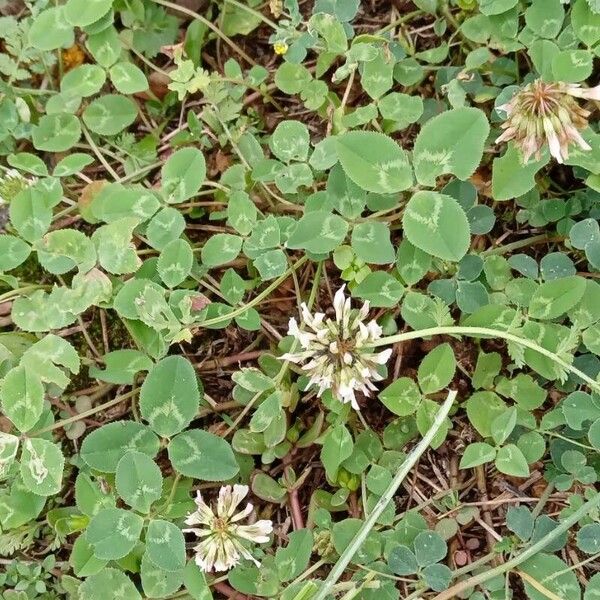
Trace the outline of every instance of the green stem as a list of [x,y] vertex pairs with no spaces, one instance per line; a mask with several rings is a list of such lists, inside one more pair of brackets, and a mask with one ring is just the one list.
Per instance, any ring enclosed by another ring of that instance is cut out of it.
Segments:
[[277,24],[272,21],[260,12],[236,0],[225,0],[225,2],[234,5],[240,9],[245,11],[259,19],[263,22],[268,25],[273,29],[276,30],[279,28]]
[[303,256],[283,274],[275,280],[262,292],[246,304],[226,314],[194,324],[198,326],[205,327],[220,324],[244,313],[250,308],[258,304],[264,299],[284,281],[289,277],[291,273],[297,269],[309,259],[305,256]]
[[480,256],[501,255],[509,253],[515,250],[531,246],[536,244],[548,242],[562,241],[566,238],[562,236],[549,236],[545,234],[538,235],[519,240],[508,244],[491,248],[480,253]]
[[136,389],[119,396],[98,406],[82,412],[68,418],[59,421],[53,424],[31,433],[27,433],[27,437],[37,437],[45,433],[52,431],[93,415],[101,411],[112,407],[127,399],[132,397],[138,393],[140,389]]
[[355,554],[365,540],[384,510],[392,500],[402,482],[427,448],[447,417],[457,395],[457,391],[450,391],[446,399],[438,411],[432,425],[425,435],[413,449],[402,464],[400,468],[364,523],[332,568],[327,578],[313,600],[325,600],[335,584],[342,575]]
[[440,335],[465,335],[471,337],[488,337],[504,339],[520,345],[535,351],[547,357],[565,369],[576,375],[587,383],[591,388],[600,393],[600,384],[577,368],[565,361],[556,354],[532,341],[504,331],[490,328],[480,327],[458,326],[441,326],[402,333],[381,338],[372,343],[371,347],[390,345],[409,340]]
[[491,579],[514,569],[528,559],[544,549],[547,545],[567,531],[580,520],[600,504],[600,492],[596,496],[587,502],[542,538],[505,563],[493,568],[482,572],[466,580],[460,582],[434,597],[433,600],[449,600],[460,595],[465,590],[470,589]]
[[250,64],[254,66],[254,65],[258,64],[250,57],[236,44],[208,19],[201,15],[187,8],[176,3],[165,0],[152,0],[153,2],[198,20],[211,30],[236,52]]

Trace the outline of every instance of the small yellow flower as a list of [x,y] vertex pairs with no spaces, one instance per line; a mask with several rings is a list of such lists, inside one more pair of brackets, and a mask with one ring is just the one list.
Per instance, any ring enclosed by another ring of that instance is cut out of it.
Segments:
[[275,54],[280,55],[285,55],[287,52],[289,48],[288,44],[284,41],[278,41],[274,43],[274,50]]

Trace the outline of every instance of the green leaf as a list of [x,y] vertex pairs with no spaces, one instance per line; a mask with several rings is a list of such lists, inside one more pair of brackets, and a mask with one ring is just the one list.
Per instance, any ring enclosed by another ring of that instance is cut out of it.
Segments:
[[468,179],[474,172],[482,158],[484,145],[489,133],[489,125],[485,114],[479,109],[468,107],[460,107],[443,113],[428,120],[421,130],[415,142],[413,153],[413,163],[417,180],[421,185],[434,186],[437,176],[450,173],[462,180]]
[[406,545],[396,545],[390,550],[388,558],[388,566],[396,575],[403,576],[411,575],[417,572],[419,568],[415,554]]
[[450,568],[443,564],[434,564],[428,566],[423,569],[423,577],[428,586],[435,591],[440,592],[448,588],[453,576],[453,573]]
[[470,244],[470,229],[467,217],[464,211],[457,201],[450,196],[431,191],[420,191],[413,195],[406,206],[403,218],[403,227],[407,238],[416,247],[436,257],[457,262],[466,254]]
[[205,481],[225,481],[235,476],[239,472],[239,467],[229,443],[222,438],[209,432],[197,429],[191,429],[174,437],[169,444],[168,449],[169,458],[174,468],[182,475]]
[[230,194],[227,206],[227,212],[228,224],[236,230],[240,235],[247,235],[251,233],[257,219],[258,212],[256,206],[247,193],[243,191],[235,191]]
[[48,170],[46,165],[41,158],[33,154],[25,152],[20,152],[19,153],[7,155],[7,162],[13,167],[19,170],[28,172],[40,177],[48,177]]
[[86,97],[91,96],[99,92],[104,84],[106,79],[106,75],[104,69],[97,65],[87,64],[82,64],[67,72],[60,81],[60,88],[62,93],[74,97]]
[[34,243],[34,247],[37,252],[40,265],[51,274],[61,275],[77,267],[81,273],[85,273],[89,271],[95,266],[97,258],[93,243],[84,233],[73,229],[63,229],[49,232]]
[[379,393],[378,397],[389,410],[395,414],[401,416],[407,416],[413,414],[416,410],[422,399],[420,391],[417,385],[411,378],[405,377],[401,377],[395,381]]
[[290,581],[300,575],[308,566],[312,552],[313,540],[313,533],[308,529],[302,529],[290,533],[287,547],[280,547],[276,552],[275,559],[280,581],[285,582]]
[[262,280],[265,281],[281,276],[286,271],[288,264],[285,253],[279,249],[267,251],[254,260],[253,264],[258,271]]
[[592,11],[587,0],[576,0],[571,11],[571,23],[578,38],[588,47],[596,44],[600,39],[600,15]]
[[152,504],[161,497],[163,479],[158,465],[146,454],[135,451],[128,451],[117,463],[115,482],[117,492],[124,501],[136,511],[148,513]]
[[516,477],[525,477],[529,476],[529,468],[525,457],[519,448],[513,444],[508,444],[498,450],[495,462],[496,468],[502,473]]
[[49,51],[61,48],[65,48],[73,45],[74,39],[73,27],[66,21],[63,6],[52,7],[42,11],[34,19],[29,30],[29,43],[38,50],[43,51]]
[[514,407],[510,407],[503,413],[494,418],[491,424],[491,429],[492,437],[497,445],[503,444],[512,432],[517,422],[517,409]]
[[80,598],[88,600],[105,600],[108,594],[112,597],[121,600],[142,600],[142,597],[131,580],[121,571],[117,569],[107,567],[98,573],[87,577],[85,581],[81,583],[78,593]]
[[198,385],[194,369],[189,360],[181,356],[168,356],[157,363],[149,372],[140,391],[140,409],[142,417],[148,421],[153,430],[163,437],[170,437],[186,428],[198,412],[200,396]]
[[146,76],[142,70],[132,63],[126,62],[119,62],[110,67],[109,74],[114,87],[122,94],[133,94],[148,90],[148,82]]
[[161,250],[170,242],[179,238],[185,229],[186,224],[185,219],[179,210],[168,206],[156,213],[147,225],[146,235],[151,246],[157,250]]
[[274,155],[280,160],[287,163],[293,160],[302,161],[307,159],[310,141],[308,129],[305,124],[299,121],[287,120],[279,123],[273,133],[269,142],[269,146]]
[[67,0],[64,9],[65,18],[71,25],[83,27],[91,24],[97,21],[105,15],[112,8],[113,0]]
[[39,438],[25,439],[20,462],[20,471],[23,483],[27,489],[37,495],[44,496],[51,496],[59,493],[62,487],[63,468],[65,460],[59,446],[49,441]]
[[12,270],[22,264],[29,256],[31,252],[31,249],[29,245],[15,236],[4,234],[0,234],[0,272],[4,272]]
[[93,548],[87,541],[84,535],[80,535],[75,541],[69,559],[69,563],[73,568],[75,575],[82,578],[91,576],[101,571],[106,565],[108,561],[96,558],[93,553]]
[[493,163],[492,178],[492,192],[493,198],[497,201],[509,200],[523,195],[535,187],[535,183],[534,175],[549,162],[549,154],[547,151],[543,152],[540,160],[531,160],[524,165],[521,153],[514,144],[510,143],[505,153],[502,157],[494,159]]
[[118,34],[116,30],[112,25],[96,33],[89,35],[87,41],[87,46],[92,55],[99,65],[107,69],[116,62],[121,54],[122,48],[121,42]]
[[298,221],[296,226],[289,238],[287,244],[288,248],[295,249],[303,249],[318,254],[325,254],[335,249],[345,239],[348,229],[348,223],[339,216],[323,211],[318,210],[307,213]]
[[71,148],[74,144],[78,142],[81,136],[81,126],[79,121],[75,115],[64,113],[58,113],[42,116],[37,124],[32,129],[32,141],[36,149],[41,151],[56,152],[63,152]]
[[506,524],[509,530],[517,534],[517,535],[522,541],[526,541],[530,539],[533,533],[534,525],[534,517],[528,508],[524,506],[514,507],[512,506],[508,508],[506,519]]
[[351,239],[351,244],[357,256],[365,262],[369,264],[389,264],[394,262],[395,258],[395,251],[390,239],[390,234],[389,227],[385,224],[381,222],[366,221],[358,224],[353,228]]
[[189,561],[186,566],[183,572],[184,582],[185,588],[194,600],[213,600],[213,596],[207,582],[204,572],[200,570],[194,561]]
[[83,113],[83,120],[87,127],[92,131],[99,134],[112,136],[118,134],[135,121],[138,113],[138,106],[133,100],[127,97],[115,94],[107,94],[96,99],[89,104]]
[[111,352],[103,356],[105,368],[101,369],[93,365],[89,369],[89,376],[107,382],[120,385],[133,385],[135,379],[135,375],[141,371],[147,371],[151,369],[153,365],[152,360],[139,350],[129,349],[124,349]]
[[81,173],[85,167],[93,163],[94,159],[86,153],[74,153],[65,157],[58,162],[54,168],[53,173],[53,177],[65,177]]
[[447,552],[447,546],[445,541],[438,533],[431,531],[425,531],[418,534],[413,542],[416,560],[419,566],[423,567],[437,563],[445,557]]
[[[560,598],[575,600],[579,600],[581,596],[581,592],[577,577],[574,571],[569,568],[566,563],[556,556],[549,554],[539,553],[521,564],[520,569],[529,575],[545,589],[550,590]],[[526,594],[529,600],[548,600],[546,595],[533,585],[526,580],[523,581]]]
[[157,566],[167,571],[171,572],[183,569],[186,557],[184,536],[180,528],[173,523],[163,520],[155,519],[150,521],[146,536],[146,552],[149,559]]
[[4,479],[8,473],[14,462],[20,442],[19,437],[8,433],[0,432],[0,480]]
[[191,271],[193,263],[193,251],[188,242],[182,239],[177,239],[168,243],[163,249],[158,259],[157,270],[163,282],[170,288],[175,288],[185,280],[189,275]]
[[373,307],[382,307],[389,308],[397,305],[404,292],[404,286],[393,276],[383,271],[375,271],[368,274],[353,291],[353,296],[369,301]]
[[572,276],[559,279],[548,281],[539,286],[534,293],[529,304],[529,313],[531,317],[539,319],[549,320],[554,319],[564,314],[576,305],[582,298],[586,288],[586,281],[583,277],[577,276]]
[[230,262],[237,257],[242,247],[243,242],[243,238],[235,235],[224,233],[218,233],[209,238],[201,250],[201,257],[202,263],[208,267],[216,267]]
[[476,466],[490,462],[496,457],[496,450],[489,444],[481,442],[476,442],[468,445],[465,449],[458,468],[464,469],[476,467]]
[[127,555],[134,547],[139,540],[144,522],[142,517],[130,511],[118,508],[107,508],[99,511],[91,520],[86,530],[86,540],[94,547],[94,555],[98,558],[108,560],[117,560]]
[[38,376],[19,365],[9,371],[1,382],[0,395],[2,402],[2,408],[5,414],[21,432],[27,431],[34,426],[42,414],[44,401],[44,388]]
[[95,244],[100,265],[111,274],[119,275],[136,272],[141,264],[141,260],[138,256],[132,240],[133,232],[138,223],[138,219],[133,217],[125,217],[102,226],[95,230],[92,236],[92,240]]
[[114,473],[120,460],[128,451],[135,450],[142,452],[151,457],[155,456],[159,449],[159,439],[149,427],[133,421],[116,421],[102,426],[89,434],[83,441],[80,452],[81,457],[87,465],[99,471],[107,473]]
[[506,404],[498,395],[492,392],[475,392],[467,401],[466,405],[467,415],[470,422],[483,438],[491,437],[491,423],[494,418],[506,411]]
[[525,21],[528,27],[535,33],[541,37],[551,39],[555,39],[561,31],[564,18],[564,9],[561,0],[533,0],[531,5],[525,12]]
[[419,365],[418,374],[418,382],[424,394],[429,394],[438,391],[447,387],[452,380],[456,369],[456,361],[452,348],[447,342],[438,346],[426,355]]
[[194,196],[200,189],[206,177],[206,163],[202,152],[196,148],[189,147],[178,150],[171,155],[161,170],[163,195],[169,204],[180,203]]
[[424,108],[423,101],[420,96],[413,96],[396,92],[392,92],[379,100],[377,105],[380,113],[383,118],[394,122],[393,127],[394,131],[400,130],[417,121],[422,116]]
[[52,209],[34,189],[29,188],[19,193],[11,202],[9,208],[10,221],[19,235],[29,242],[33,242],[42,237],[49,227],[52,221]]
[[583,526],[577,533],[577,547],[584,552],[591,555],[600,552],[600,523],[591,523]]
[[164,570],[150,560],[147,551],[142,557],[140,565],[140,573],[143,591],[147,598],[161,598],[170,597],[181,588],[183,580],[183,569],[171,572]]
[[351,434],[344,425],[340,424],[330,428],[324,438],[323,445],[321,451],[321,460],[325,469],[328,478],[333,481],[336,481],[338,470],[342,462],[352,454],[353,446],[353,442]]
[[360,187],[365,190],[378,193],[395,193],[408,189],[413,183],[412,173],[406,152],[392,139],[380,133],[363,131],[351,131],[336,137],[338,158],[347,176]]

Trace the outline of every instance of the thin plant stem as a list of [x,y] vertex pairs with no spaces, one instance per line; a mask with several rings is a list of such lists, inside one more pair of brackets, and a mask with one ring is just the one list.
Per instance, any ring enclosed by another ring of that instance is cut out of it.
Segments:
[[432,600],[449,600],[459,595],[464,591],[474,587],[501,575],[516,568],[528,559],[544,549],[547,545],[567,531],[581,519],[594,509],[600,505],[600,494],[597,494],[595,497],[588,501],[553,529],[546,535],[535,543],[529,546],[520,553],[505,563],[482,572],[466,580],[459,582],[450,588],[435,596]]
[[600,393],[600,384],[577,368],[565,361],[553,352],[528,339],[500,330],[484,327],[454,326],[442,326],[412,331],[380,338],[369,345],[374,348],[380,346],[389,345],[409,340],[442,335],[455,335],[459,336],[500,338],[520,345],[535,351],[547,357],[566,370],[577,376],[587,383],[591,388]]
[[385,509],[392,500],[402,482],[428,447],[445,420],[457,396],[457,391],[449,391],[447,398],[439,409],[431,426],[425,435],[413,449],[402,464],[389,485],[357,533],[332,568],[327,578],[313,600],[325,600],[368,535]]
[[212,31],[245,60],[254,67],[257,63],[249,56],[236,44],[208,19],[205,17],[187,8],[176,3],[165,0],[151,0],[155,3],[191,17],[201,22]]

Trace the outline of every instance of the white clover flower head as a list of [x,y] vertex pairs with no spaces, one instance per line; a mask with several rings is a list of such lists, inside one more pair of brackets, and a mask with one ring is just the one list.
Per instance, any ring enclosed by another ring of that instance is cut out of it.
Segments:
[[241,539],[256,543],[267,543],[273,530],[272,520],[260,520],[250,525],[243,525],[238,523],[248,517],[254,508],[249,502],[244,509],[236,513],[237,508],[250,491],[246,485],[221,486],[218,498],[216,512],[204,501],[199,490],[195,499],[197,509],[185,519],[185,524],[193,526],[182,530],[195,534],[201,541],[194,547],[196,564],[205,572],[229,570],[239,563],[242,558],[250,560],[260,567],[260,564],[243,545]]
[[336,292],[334,299],[335,319],[328,318],[322,313],[311,314],[305,303],[301,305],[303,330],[294,317],[290,319],[288,333],[296,339],[302,349],[282,355],[281,359],[300,364],[310,378],[310,385],[317,385],[317,395],[321,396],[325,390],[331,389],[334,396],[343,403],[350,403],[353,408],[359,409],[355,394],[358,390],[368,397],[376,388],[373,382],[382,380],[378,367],[387,363],[392,353],[391,348],[375,354],[368,345],[381,337],[382,328],[373,320],[365,324],[369,309],[369,303],[365,302],[359,310],[351,309],[351,299],[344,296],[345,285]]
[[516,146],[521,150],[525,165],[533,155],[539,160],[543,147],[547,144],[551,154],[559,163],[563,163],[569,157],[569,147],[574,144],[584,151],[588,151],[592,149],[579,132],[587,127],[590,112],[579,105],[577,98],[596,100],[600,99],[600,86],[585,89],[578,84],[569,84],[562,82],[545,82],[539,79],[527,85],[513,96],[511,100],[496,109],[507,113],[507,119],[501,126],[505,131],[496,139],[496,143],[513,140]]
[[18,171],[14,169],[9,169],[0,174],[0,204],[10,203],[21,191],[37,183],[37,178],[33,177],[25,177]]

